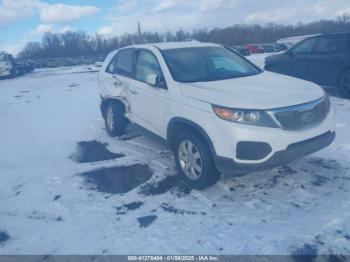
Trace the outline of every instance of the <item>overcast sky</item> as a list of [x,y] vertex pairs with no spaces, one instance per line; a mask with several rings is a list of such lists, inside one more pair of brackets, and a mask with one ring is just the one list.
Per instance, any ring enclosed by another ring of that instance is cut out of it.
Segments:
[[333,19],[345,12],[350,12],[350,0],[294,0],[290,1],[276,0],[99,0],[0,0],[0,48],[15,53],[28,41],[39,40],[44,32],[63,32],[69,30],[84,30],[91,34],[98,33],[108,36],[118,35],[127,32],[132,33],[136,31],[136,23],[140,20],[143,30],[152,31],[173,31],[179,29],[189,30],[203,28],[224,27],[240,23],[250,24],[252,23],[265,24],[269,22],[287,24],[295,24],[300,21],[307,22],[323,19]]

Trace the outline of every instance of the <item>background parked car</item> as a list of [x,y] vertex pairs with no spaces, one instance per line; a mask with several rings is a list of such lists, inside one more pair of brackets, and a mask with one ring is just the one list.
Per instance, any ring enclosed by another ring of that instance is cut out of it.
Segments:
[[26,73],[30,73],[30,72],[34,71],[34,63],[31,61],[25,61],[25,65]]
[[0,78],[11,77],[15,76],[15,62],[13,56],[9,54],[4,52],[0,52]]
[[287,45],[279,43],[275,43],[275,51],[277,52],[286,51],[288,49]]
[[275,45],[276,44],[260,44],[262,45],[258,45],[263,51],[265,53],[269,53],[276,52]]
[[250,56],[251,54],[251,53],[248,48],[247,48],[243,46],[233,46],[232,49],[233,49],[237,52],[244,56]]
[[350,32],[345,33],[338,33],[319,35],[308,38],[299,43],[284,53],[271,56],[266,58],[265,65],[265,70],[276,72],[292,76],[311,81],[323,86],[337,87],[341,95],[346,98],[350,98]]
[[15,60],[12,55],[4,52],[0,52],[0,78],[11,78],[13,77],[22,75],[26,73],[32,72],[34,69],[33,63],[30,61],[19,60]]
[[262,48],[257,45],[252,44],[248,44],[244,46],[249,50],[251,54],[263,53],[265,51]]

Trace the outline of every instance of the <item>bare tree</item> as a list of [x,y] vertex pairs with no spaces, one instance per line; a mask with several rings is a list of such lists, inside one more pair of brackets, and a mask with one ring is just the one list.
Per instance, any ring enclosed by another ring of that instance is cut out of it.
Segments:
[[46,33],[43,37],[41,43],[36,42],[28,43],[19,55],[22,58],[39,58],[66,57],[90,55],[95,55],[104,56],[113,50],[133,44],[144,43],[150,43],[166,41],[183,41],[187,39],[195,39],[200,41],[224,44],[229,46],[236,45],[241,45],[251,43],[261,43],[274,42],[279,39],[287,37],[320,33],[341,32],[350,31],[350,13],[344,13],[335,20],[322,20],[305,24],[300,22],[295,25],[281,25],[270,23],[264,26],[256,24],[250,25],[238,24],[224,28],[215,28],[211,30],[205,29],[198,29],[191,32],[187,32],[181,29],[173,33],[168,31],[164,33],[152,32],[137,32],[133,34],[126,33],[117,37],[107,38],[100,35],[90,36],[84,32],[68,32],[60,34]]

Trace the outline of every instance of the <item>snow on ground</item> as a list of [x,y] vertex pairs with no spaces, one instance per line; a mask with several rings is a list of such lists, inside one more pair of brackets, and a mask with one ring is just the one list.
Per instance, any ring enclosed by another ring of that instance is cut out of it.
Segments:
[[250,56],[245,57],[254,63],[258,66],[263,69],[263,68],[265,64],[265,58],[272,55],[277,54],[279,53],[263,53],[259,54],[253,54]]
[[202,192],[191,190],[177,178],[172,155],[165,146],[131,128],[124,137],[115,139],[107,136],[99,110],[99,98],[95,71],[86,67],[40,70],[19,78],[0,81],[0,254],[204,254],[350,254],[350,101],[333,97],[332,102],[338,113],[337,138],[332,146],[318,153],[282,167],[241,177],[225,175],[217,185]]
[[249,56],[246,57],[246,58],[254,63],[258,66],[263,69],[265,65],[265,58],[270,56],[283,53],[284,52],[275,52],[273,53],[269,53],[253,54]]

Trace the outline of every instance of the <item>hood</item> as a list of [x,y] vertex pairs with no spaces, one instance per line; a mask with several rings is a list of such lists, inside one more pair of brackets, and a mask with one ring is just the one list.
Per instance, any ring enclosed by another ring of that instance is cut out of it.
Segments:
[[218,81],[190,83],[182,84],[180,88],[183,95],[197,100],[221,106],[233,108],[252,109],[271,109],[306,103],[320,98],[325,95],[323,89],[317,85],[303,80],[270,72],[264,72],[260,74],[252,76]]

